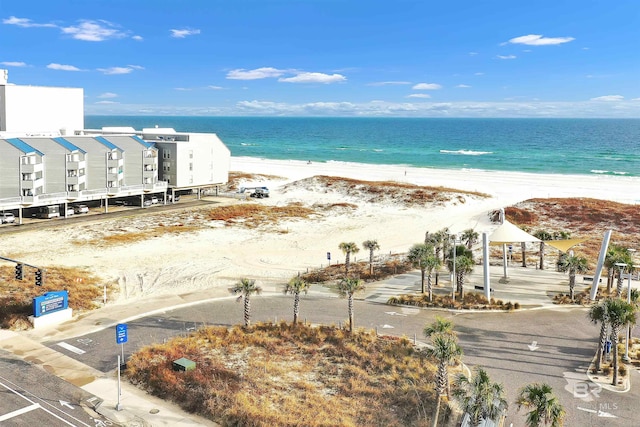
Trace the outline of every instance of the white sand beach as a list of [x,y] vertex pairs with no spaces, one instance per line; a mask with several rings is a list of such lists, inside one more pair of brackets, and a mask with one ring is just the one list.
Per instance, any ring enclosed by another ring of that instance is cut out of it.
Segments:
[[[588,176],[546,175],[468,170],[461,171],[413,168],[398,166],[373,166],[332,162],[326,163],[248,158],[232,158],[231,170],[279,177],[240,183],[245,186],[265,185],[271,190],[271,197],[247,202],[283,206],[296,202],[306,206],[315,206],[348,203],[356,205],[356,209],[333,209],[322,211],[316,218],[290,220],[253,229],[200,219],[196,211],[177,210],[173,213],[153,213],[153,208],[147,209],[143,215],[132,214],[127,220],[102,218],[100,222],[75,224],[60,219],[54,228],[3,235],[3,255],[26,260],[36,265],[86,267],[109,283],[117,284],[120,290],[111,302],[123,302],[153,294],[177,294],[209,288],[213,295],[226,295],[228,287],[243,277],[254,278],[267,291],[279,291],[281,285],[298,272],[328,264],[326,253],[331,252],[332,263],[345,261],[337,245],[350,240],[360,246],[365,239],[376,239],[380,245],[380,254],[406,252],[411,245],[422,241],[427,230],[434,232],[446,226],[455,233],[471,227],[480,232],[491,232],[496,226],[488,221],[488,212],[530,198],[567,197],[587,197],[635,204],[640,178],[598,175]],[[371,181],[395,181],[427,186],[440,186],[490,194],[490,198],[467,197],[463,200],[430,207],[414,207],[350,196],[324,188],[284,185],[316,175],[336,176]],[[135,243],[114,246],[77,244],[77,242],[107,235],[116,231],[138,231],[161,224],[183,224],[189,221],[206,221],[206,227],[194,232],[164,235]],[[225,203],[240,203],[234,198],[210,198]],[[49,242],[56,242],[52,249],[42,250]],[[355,258],[367,257],[362,250]]]

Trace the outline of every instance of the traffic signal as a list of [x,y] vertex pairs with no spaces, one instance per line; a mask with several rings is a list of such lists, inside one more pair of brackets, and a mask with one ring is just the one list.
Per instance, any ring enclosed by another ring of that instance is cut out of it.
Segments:
[[44,283],[44,270],[40,269],[37,269],[35,273],[35,285],[40,286],[42,286]]
[[15,267],[15,279],[18,280],[23,280],[23,266],[21,263],[17,263]]

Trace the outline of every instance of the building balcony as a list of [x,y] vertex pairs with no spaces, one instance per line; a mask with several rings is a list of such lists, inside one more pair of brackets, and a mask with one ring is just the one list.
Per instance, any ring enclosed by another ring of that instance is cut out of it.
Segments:
[[42,163],[37,163],[33,164],[29,163],[30,164],[26,164],[22,163],[20,169],[22,173],[31,173],[42,172],[44,168]]
[[86,161],[82,160],[84,161],[70,161],[66,163],[66,166],[68,170],[73,170],[86,169]]
[[123,159],[108,159],[107,162],[107,167],[110,168],[122,168],[124,161]]
[[68,185],[78,185],[86,182],[86,176],[84,175],[80,176],[69,176],[66,181]]
[[36,188],[42,187],[44,184],[44,179],[42,178],[37,178],[39,179],[29,180],[23,180],[20,186],[24,189],[30,189],[32,190]]

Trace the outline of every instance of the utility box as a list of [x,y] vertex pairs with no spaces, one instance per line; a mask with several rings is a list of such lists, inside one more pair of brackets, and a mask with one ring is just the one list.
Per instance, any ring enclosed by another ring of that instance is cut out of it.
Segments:
[[185,358],[181,358],[172,362],[172,366],[174,371],[188,371],[195,370],[196,364],[195,362]]

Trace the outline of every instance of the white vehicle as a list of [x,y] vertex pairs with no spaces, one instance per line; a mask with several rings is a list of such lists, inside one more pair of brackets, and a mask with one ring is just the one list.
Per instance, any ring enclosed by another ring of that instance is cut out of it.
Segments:
[[15,217],[13,213],[4,213],[0,214],[0,222],[1,224],[10,223],[15,223]]
[[84,205],[77,205],[73,206],[74,213],[79,214],[84,213],[88,213],[89,211],[89,210],[88,206]]
[[75,212],[73,207],[69,206],[66,210],[66,217],[74,215]]
[[241,194],[246,192],[247,191],[253,191],[250,193],[250,197],[259,198],[268,198],[269,196],[269,190],[268,188],[263,186],[264,187],[241,187],[239,191]]

